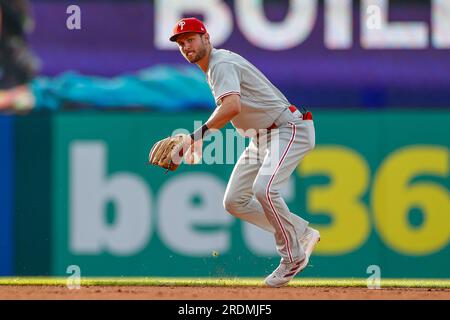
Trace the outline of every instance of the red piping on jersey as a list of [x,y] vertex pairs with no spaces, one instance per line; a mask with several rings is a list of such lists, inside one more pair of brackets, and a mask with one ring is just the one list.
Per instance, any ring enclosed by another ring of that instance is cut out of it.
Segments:
[[225,93],[220,96],[215,100],[218,101],[225,97],[226,96],[233,94],[237,94],[237,95],[241,96],[240,92],[235,91],[232,91]]

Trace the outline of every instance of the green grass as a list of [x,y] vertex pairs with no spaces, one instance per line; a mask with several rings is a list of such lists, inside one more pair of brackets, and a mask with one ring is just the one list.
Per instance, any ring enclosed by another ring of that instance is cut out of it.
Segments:
[[[93,278],[87,277],[81,279],[81,286],[208,286],[233,287],[264,286],[262,278],[146,278],[123,277],[111,278]],[[367,280],[354,278],[349,279],[303,278],[294,280],[288,285],[291,287],[367,287]],[[381,279],[381,288],[450,288],[450,279]],[[67,283],[67,278],[49,277],[0,277],[0,285],[28,285],[65,286]]]

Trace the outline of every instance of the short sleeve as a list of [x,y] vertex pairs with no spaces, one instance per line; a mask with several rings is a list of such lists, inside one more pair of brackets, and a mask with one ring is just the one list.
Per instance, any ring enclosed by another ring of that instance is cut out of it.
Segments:
[[231,63],[218,63],[212,70],[210,79],[211,83],[212,92],[216,103],[219,103],[220,99],[230,94],[240,94],[240,80],[239,73],[236,66]]

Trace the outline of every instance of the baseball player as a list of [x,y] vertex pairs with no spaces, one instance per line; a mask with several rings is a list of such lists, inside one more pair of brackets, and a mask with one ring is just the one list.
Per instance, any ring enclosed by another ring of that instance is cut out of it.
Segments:
[[[176,143],[190,147],[188,163],[193,161],[192,150],[201,149],[202,140],[209,131],[221,129],[230,121],[239,132],[250,137],[251,141],[238,160],[231,175],[224,197],[224,207],[231,214],[274,234],[277,250],[282,259],[279,266],[265,279],[265,283],[272,287],[279,287],[287,284],[295,275],[306,267],[315,245],[321,239],[318,231],[308,226],[308,222],[291,212],[280,194],[280,190],[294,171],[303,157],[315,147],[315,132],[311,112],[300,112],[296,107],[291,105],[285,97],[255,66],[239,55],[227,50],[212,48],[209,35],[203,23],[195,18],[183,18],[175,25],[170,41],[176,42],[182,55],[191,63],[197,64],[205,74],[215,100],[217,107],[205,124],[190,135],[178,136]],[[150,162],[174,170],[178,165],[172,162],[163,150],[168,148],[166,142],[159,141],[149,153]]]

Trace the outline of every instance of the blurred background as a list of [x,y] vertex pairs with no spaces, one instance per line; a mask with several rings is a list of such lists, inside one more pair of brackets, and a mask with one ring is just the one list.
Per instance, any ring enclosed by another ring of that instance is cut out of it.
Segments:
[[234,163],[225,160],[230,149],[223,151],[224,164],[184,166],[170,175],[157,168],[144,166],[152,143],[172,133],[176,128],[194,129],[194,121],[206,121],[216,106],[204,76],[196,66],[188,64],[168,39],[175,21],[187,16],[203,18],[215,47],[233,50],[251,61],[284,93],[291,103],[312,110],[315,119],[316,149],[304,159],[282,192],[291,209],[321,231],[322,237],[304,277],[368,277],[372,266],[379,266],[383,278],[450,278],[450,200],[449,196],[450,98],[450,0],[323,0],[242,0],[76,1],[54,0],[0,0],[0,275],[65,275],[70,264],[80,266],[82,276],[150,276],[262,277],[279,264],[272,236],[230,216],[222,207],[222,197]]

